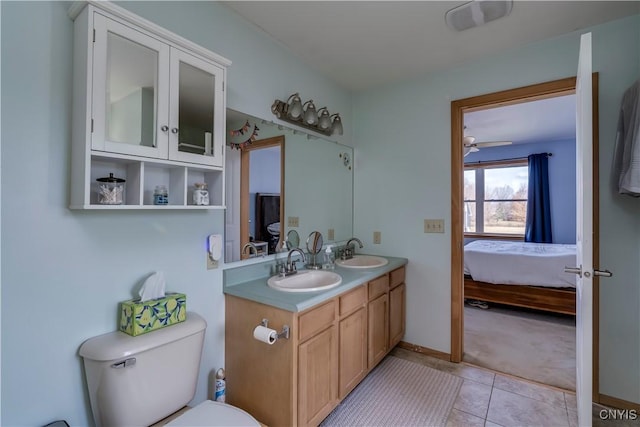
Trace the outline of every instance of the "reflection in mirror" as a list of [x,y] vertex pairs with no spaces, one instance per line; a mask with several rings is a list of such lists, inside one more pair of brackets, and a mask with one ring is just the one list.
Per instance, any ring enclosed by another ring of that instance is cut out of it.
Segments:
[[296,230],[293,229],[288,231],[286,239],[286,248],[289,250],[296,248],[299,248],[299,236]]
[[109,31],[107,45],[107,85],[108,103],[106,114],[106,124],[107,138],[112,141],[134,145],[153,146],[155,123],[155,101],[158,61],[158,52],[113,33]]
[[[278,137],[282,139],[282,161],[279,166],[272,160],[263,159],[260,163],[264,172],[279,173],[283,176],[281,199],[283,206],[278,237],[285,235],[291,230],[296,230],[299,235],[307,235],[315,230],[320,230],[328,236],[334,235],[329,241],[345,241],[353,235],[353,179],[351,165],[345,166],[343,159],[345,153],[353,160],[353,149],[343,145],[228,109],[227,114],[227,142],[225,172],[226,198],[225,225],[225,263],[241,260],[240,250],[244,244],[256,238],[256,234],[252,234],[251,226],[255,226],[255,194],[249,190],[247,221],[246,225],[250,230],[247,237],[240,237],[241,215],[241,186],[251,185],[254,179],[253,173],[244,180],[241,171],[241,154],[262,140]],[[275,195],[279,191],[272,189],[259,191]],[[257,183],[265,183],[266,179],[255,176]],[[231,149],[232,144],[241,149]],[[255,163],[251,157],[250,164]]]
[[321,251],[324,243],[322,235],[319,231],[313,231],[308,237],[306,243],[307,252],[309,253],[309,262],[305,267],[312,269],[320,269],[321,265],[316,263],[316,255]]
[[215,77],[209,73],[184,62],[179,61],[179,129],[171,130],[173,132],[179,132],[179,139],[178,150],[186,152],[200,154],[211,155],[213,147],[212,142],[214,115],[214,103],[210,101],[215,98]]
[[[281,224],[280,220],[284,213],[284,200],[281,196],[284,186],[283,174],[284,138],[280,136],[271,138],[259,140],[249,146],[244,147],[240,153],[240,243],[252,242],[259,250],[260,256],[274,253],[279,245]],[[243,251],[241,259],[248,258]]]

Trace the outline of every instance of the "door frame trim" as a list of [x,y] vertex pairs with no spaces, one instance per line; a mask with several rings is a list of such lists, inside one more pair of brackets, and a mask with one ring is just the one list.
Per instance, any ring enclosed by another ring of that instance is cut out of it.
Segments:
[[[576,77],[562,79],[451,101],[451,352],[451,362],[462,362],[464,346],[464,322],[463,313],[464,303],[463,280],[463,249],[464,243],[462,202],[463,198],[463,149],[462,145],[464,113],[502,106],[510,105],[575,93]],[[598,73],[592,74],[593,97],[593,196],[593,253],[594,267],[599,265],[599,164],[598,85]],[[593,400],[597,402],[599,398],[599,280],[594,276],[593,288]]]

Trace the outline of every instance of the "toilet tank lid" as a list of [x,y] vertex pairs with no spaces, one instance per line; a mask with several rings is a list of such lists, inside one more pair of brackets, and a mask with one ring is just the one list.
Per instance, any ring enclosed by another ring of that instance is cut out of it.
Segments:
[[198,314],[188,311],[186,321],[142,335],[134,337],[119,331],[112,332],[91,338],[84,342],[79,349],[79,354],[84,358],[97,361],[108,361],[122,359],[169,343],[195,334],[204,330],[207,325],[205,320]]

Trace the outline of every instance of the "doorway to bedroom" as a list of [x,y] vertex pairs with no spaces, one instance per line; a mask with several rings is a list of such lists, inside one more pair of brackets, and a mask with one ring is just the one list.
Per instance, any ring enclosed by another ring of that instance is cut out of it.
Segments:
[[[575,219],[576,215],[575,154],[575,78],[558,81],[452,102],[452,265],[452,360],[465,362],[563,389],[575,390],[575,278],[562,272],[565,265],[573,265],[575,258]],[[533,214],[526,209],[539,204],[541,196],[551,208]],[[546,194],[532,193],[529,183],[546,184]],[[532,223],[546,225],[540,231]],[[531,161],[543,164],[532,169]],[[594,341],[597,342],[597,328],[594,328]],[[598,368],[594,356],[594,371]]]

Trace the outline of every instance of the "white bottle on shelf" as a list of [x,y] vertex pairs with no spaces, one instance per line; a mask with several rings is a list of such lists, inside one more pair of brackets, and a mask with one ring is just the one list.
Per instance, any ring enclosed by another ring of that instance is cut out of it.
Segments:
[[324,259],[323,269],[326,269],[331,270],[335,268],[335,256],[332,251],[332,245],[328,245],[325,250]]

